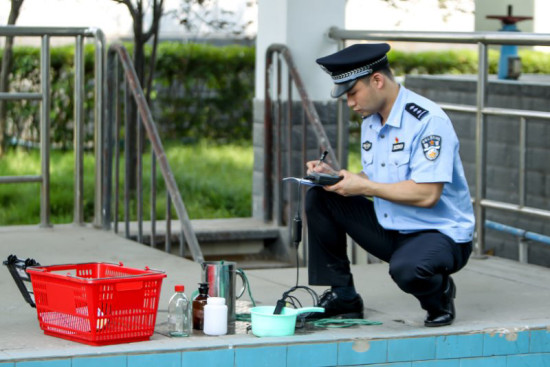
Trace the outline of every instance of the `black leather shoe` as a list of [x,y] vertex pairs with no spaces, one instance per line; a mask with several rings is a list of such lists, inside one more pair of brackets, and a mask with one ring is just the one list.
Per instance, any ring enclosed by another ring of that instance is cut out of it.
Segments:
[[444,326],[452,324],[455,318],[456,313],[454,303],[454,299],[456,295],[456,287],[451,277],[448,277],[447,286],[442,296],[442,306],[440,310],[431,312],[429,311],[425,320],[424,323],[426,327],[435,327]]
[[323,294],[316,306],[325,308],[325,312],[319,313],[318,312],[312,313],[306,316],[306,320],[314,320],[326,318],[343,318],[347,319],[358,318],[364,318],[364,306],[363,301],[360,295],[357,295],[353,300],[342,300],[337,294],[330,290],[326,290]]

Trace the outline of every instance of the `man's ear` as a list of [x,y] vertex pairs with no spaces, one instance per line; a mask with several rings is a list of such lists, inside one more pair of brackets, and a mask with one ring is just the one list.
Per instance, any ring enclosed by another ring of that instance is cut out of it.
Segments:
[[374,87],[378,89],[382,89],[385,83],[385,78],[383,74],[378,72],[374,72],[376,73],[373,73],[370,79],[373,84]]

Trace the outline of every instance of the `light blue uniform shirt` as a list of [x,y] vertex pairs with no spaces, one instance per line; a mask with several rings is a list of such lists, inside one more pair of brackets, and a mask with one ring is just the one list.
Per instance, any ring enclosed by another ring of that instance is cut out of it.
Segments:
[[383,228],[407,233],[424,230],[437,230],[450,237],[456,242],[462,243],[472,241],[475,223],[469,190],[459,155],[459,142],[450,120],[440,107],[433,102],[401,86],[400,91],[386,123],[382,126],[380,116],[376,113],[364,119],[361,127],[362,143],[361,155],[363,171],[372,181],[383,183],[393,183],[412,179],[417,183],[427,183],[444,182],[441,198],[433,208],[424,208],[395,203],[375,197],[374,206],[378,221]]

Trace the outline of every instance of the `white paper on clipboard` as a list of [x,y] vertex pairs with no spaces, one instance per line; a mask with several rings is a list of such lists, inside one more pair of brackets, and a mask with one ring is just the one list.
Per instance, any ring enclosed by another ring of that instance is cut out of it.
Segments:
[[294,181],[302,185],[311,186],[322,186],[304,178],[291,177],[287,177],[282,179],[284,180],[282,181]]

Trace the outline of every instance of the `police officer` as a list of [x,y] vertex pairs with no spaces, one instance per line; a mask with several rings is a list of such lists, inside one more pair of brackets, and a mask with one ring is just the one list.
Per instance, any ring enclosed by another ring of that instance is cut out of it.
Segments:
[[[318,305],[325,308],[325,312],[314,317],[333,317],[362,318],[364,306],[361,296],[356,292],[346,251],[346,234],[368,252],[389,264],[389,273],[400,289],[416,297],[427,314],[423,324],[428,327],[450,325],[455,319],[454,300],[457,289],[450,275],[464,267],[471,253],[474,227],[474,218],[470,195],[459,153],[459,142],[449,117],[435,103],[413,92],[396,82],[388,64],[387,54],[391,46],[383,44],[356,44],[316,61],[332,78],[335,84],[330,95],[335,98],[346,95],[348,107],[362,116],[361,139],[362,172],[357,174],[344,170],[337,172],[344,179],[331,186],[313,187],[307,192],[306,203],[309,249],[309,284],[332,286],[322,296]],[[307,165],[308,173],[316,172],[335,173],[328,164],[311,160]]]

